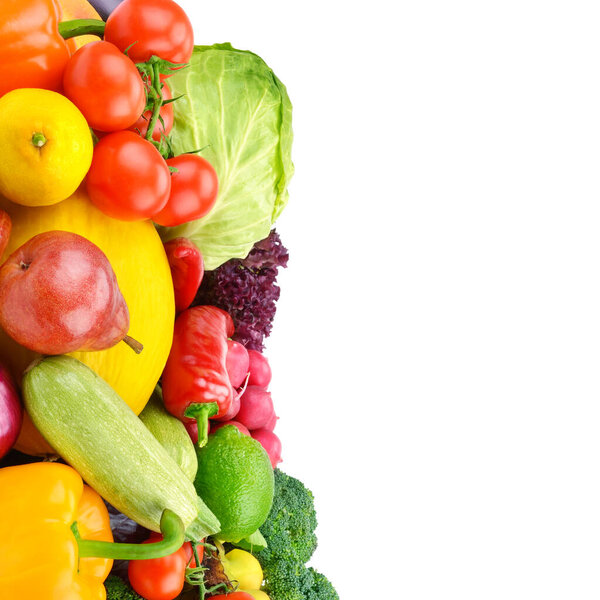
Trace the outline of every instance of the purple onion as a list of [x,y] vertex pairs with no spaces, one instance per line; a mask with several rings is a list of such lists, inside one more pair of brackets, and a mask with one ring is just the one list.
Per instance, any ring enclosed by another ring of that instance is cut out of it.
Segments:
[[5,366],[0,365],[0,458],[2,458],[12,447],[16,441],[20,431],[23,415],[23,411],[19,395],[11,375]]

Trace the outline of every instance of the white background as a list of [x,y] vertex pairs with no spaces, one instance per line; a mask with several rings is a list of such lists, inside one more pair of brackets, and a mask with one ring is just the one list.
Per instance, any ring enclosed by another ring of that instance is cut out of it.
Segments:
[[600,593],[600,425],[598,364],[600,356],[600,13],[595,2],[521,1],[301,2],[272,1],[180,2],[194,22],[197,43],[229,42],[261,55],[286,85],[294,105],[295,167],[289,204],[276,225],[291,255],[288,269],[280,274],[282,293],[273,333],[265,349],[274,370],[272,390],[280,420],[276,431],[283,441],[283,470],[302,479],[316,493],[320,544],[312,563],[333,581],[343,600],[369,598],[428,599],[598,599]]

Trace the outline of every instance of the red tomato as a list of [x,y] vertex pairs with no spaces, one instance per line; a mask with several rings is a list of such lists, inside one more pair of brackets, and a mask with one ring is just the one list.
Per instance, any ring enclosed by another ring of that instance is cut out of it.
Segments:
[[193,48],[193,29],[189,19],[181,7],[172,0],[125,0],[115,8],[107,20],[104,36],[106,40],[116,45],[123,51],[129,47],[128,54],[134,62],[146,62],[154,55],[174,63],[185,63],[189,61]]
[[[160,117],[157,121],[152,134],[152,138],[159,142],[163,134],[167,135],[171,132],[174,120],[173,103],[169,103],[161,105],[160,113]],[[151,109],[143,113],[139,118],[129,129],[137,133],[142,137],[145,137],[152,114]],[[163,82],[162,93],[163,101],[172,99],[172,94],[167,84]],[[162,117],[162,123],[160,119]]]
[[218,180],[215,170],[207,160],[195,154],[183,154],[165,161],[170,167],[174,167],[179,171],[171,174],[171,191],[169,199],[164,208],[153,216],[153,220],[160,225],[167,226],[176,226],[205,216],[213,207],[217,199],[218,187]]
[[[185,570],[188,562],[192,568],[196,566],[190,543],[186,542],[181,548],[172,554],[161,558],[141,560],[130,560],[128,566],[128,575],[131,586],[137,593],[147,600],[172,600],[177,597],[183,588],[185,577]],[[148,540],[142,543],[151,543],[162,540],[161,534],[152,533]],[[202,560],[203,552],[203,546],[198,545],[197,549],[200,561]]]
[[119,131],[105,136],[95,145],[91,167],[87,176],[87,189],[91,200],[98,208],[111,217],[126,221],[142,220],[150,218],[164,207],[169,198],[171,183],[171,176],[166,163],[156,148],[148,141],[130,131]]
[[146,104],[146,97],[143,81],[133,62],[114,45],[104,41],[96,41],[85,45],[75,52],[67,64],[63,78],[64,93],[81,111],[92,128],[104,132],[118,131],[130,127],[141,115]]

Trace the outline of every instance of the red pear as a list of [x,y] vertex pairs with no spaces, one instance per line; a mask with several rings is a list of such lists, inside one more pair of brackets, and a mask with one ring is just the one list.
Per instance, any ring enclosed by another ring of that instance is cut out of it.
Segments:
[[62,354],[75,351],[105,350],[123,339],[139,352],[142,346],[127,336],[129,325],[128,308],[119,288],[115,274],[105,254],[94,244],[80,235],[63,231],[50,231],[35,236],[15,251],[0,268],[0,324],[8,334],[20,344],[31,350],[44,354]]

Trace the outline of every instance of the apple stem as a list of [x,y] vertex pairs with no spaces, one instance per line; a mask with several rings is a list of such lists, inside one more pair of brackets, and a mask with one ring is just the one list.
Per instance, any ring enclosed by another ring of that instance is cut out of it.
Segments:
[[136,354],[140,354],[143,349],[143,345],[139,342],[133,338],[128,335],[126,335],[123,339],[124,342],[135,351]]

